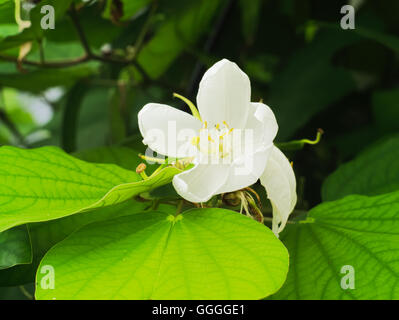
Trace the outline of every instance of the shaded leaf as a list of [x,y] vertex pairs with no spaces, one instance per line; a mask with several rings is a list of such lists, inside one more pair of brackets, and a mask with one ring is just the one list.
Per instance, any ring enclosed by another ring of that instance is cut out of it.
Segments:
[[26,226],[22,226],[6,231],[0,233],[0,270],[14,266],[20,264],[26,264],[30,263],[32,259],[31,244],[29,234]]
[[322,187],[322,197],[324,201],[329,201],[338,199],[350,194],[371,195],[377,195],[394,191],[399,189],[399,156],[399,136],[395,136],[386,140],[371,147],[359,155],[356,159],[345,164],[340,167],[326,179]]

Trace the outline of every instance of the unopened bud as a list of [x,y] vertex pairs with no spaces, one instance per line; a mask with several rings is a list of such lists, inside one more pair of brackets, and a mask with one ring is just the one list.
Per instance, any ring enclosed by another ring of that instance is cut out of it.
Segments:
[[241,201],[241,199],[238,193],[236,192],[230,192],[232,193],[227,193],[223,194],[222,199],[223,203],[229,206],[235,207],[236,206],[240,205]]

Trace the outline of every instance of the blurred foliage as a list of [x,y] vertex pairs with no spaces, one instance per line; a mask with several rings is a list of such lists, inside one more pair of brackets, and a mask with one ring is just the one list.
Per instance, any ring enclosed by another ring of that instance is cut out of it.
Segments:
[[[216,61],[226,58],[236,62],[251,78],[253,102],[263,99],[275,112],[279,125],[278,142],[313,137],[319,127],[326,132],[318,146],[306,146],[304,151],[288,153],[297,174],[300,209],[307,210],[321,201],[320,189],[325,178],[343,163],[354,158],[366,147],[376,142],[387,141],[381,148],[397,147],[390,138],[399,132],[399,5],[397,0],[375,1],[357,1],[355,30],[340,29],[340,9],[347,1],[289,0],[80,0],[22,0],[22,20],[31,20],[32,26],[20,31],[14,17],[15,0],[0,0],[0,144],[27,147],[50,145],[62,147],[66,152],[75,152],[102,146],[125,147],[141,151],[136,114],[146,102],[162,102],[189,111],[185,105],[172,97],[173,92],[183,94],[193,101],[203,72]],[[55,7],[55,29],[43,30],[40,25],[43,14],[39,11],[45,3]],[[379,166],[389,165],[378,161],[378,148],[360,156],[355,164],[361,165],[362,159],[374,158]],[[32,48],[22,60],[18,58],[21,46],[31,42]],[[349,178],[343,169],[330,179],[341,179],[344,184]]]

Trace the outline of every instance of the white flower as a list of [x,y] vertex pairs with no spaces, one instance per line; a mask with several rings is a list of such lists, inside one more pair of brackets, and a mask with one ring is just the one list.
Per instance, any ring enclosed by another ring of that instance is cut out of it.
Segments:
[[145,143],[153,150],[168,157],[190,158],[195,166],[173,177],[173,184],[178,194],[188,201],[195,202],[205,202],[215,195],[238,190],[254,184],[260,177],[273,206],[273,230],[277,235],[283,228],[296,203],[296,181],[291,165],[281,151],[272,144],[279,128],[274,115],[270,108],[262,103],[254,103],[250,101],[251,89],[249,77],[234,63],[224,59],[211,67],[204,75],[200,83],[197,99],[199,114],[197,118],[187,113],[166,105],[151,103],[145,105],[138,115],[139,127]]

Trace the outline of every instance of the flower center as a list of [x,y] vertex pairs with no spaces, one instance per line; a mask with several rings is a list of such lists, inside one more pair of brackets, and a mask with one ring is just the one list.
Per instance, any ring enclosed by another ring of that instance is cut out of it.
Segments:
[[223,121],[222,124],[217,124],[212,128],[208,128],[207,121],[203,122],[203,126],[200,130],[199,135],[192,138],[191,142],[202,154],[219,158],[225,158],[231,155],[233,146],[233,133],[234,129],[229,126],[226,121]]

